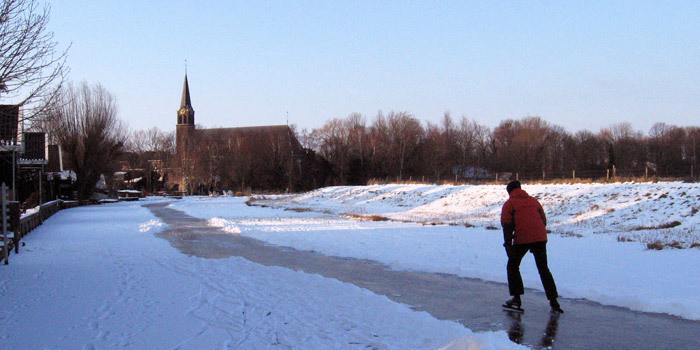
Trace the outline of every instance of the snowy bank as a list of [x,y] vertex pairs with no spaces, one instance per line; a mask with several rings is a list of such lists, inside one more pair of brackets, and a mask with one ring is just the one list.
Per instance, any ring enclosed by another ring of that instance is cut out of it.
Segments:
[[[524,185],[525,191],[540,200],[548,215],[548,227],[554,234],[575,235],[611,233],[631,239],[645,241],[657,237],[677,237],[685,248],[700,241],[700,183],[665,182],[661,183],[644,183]],[[264,203],[276,207],[306,209],[324,212],[381,215],[391,219],[418,222],[432,222],[500,228],[500,209],[507,196],[504,186],[486,185],[474,186],[393,185],[377,185],[373,186],[351,186],[329,187],[299,195],[282,197]]]

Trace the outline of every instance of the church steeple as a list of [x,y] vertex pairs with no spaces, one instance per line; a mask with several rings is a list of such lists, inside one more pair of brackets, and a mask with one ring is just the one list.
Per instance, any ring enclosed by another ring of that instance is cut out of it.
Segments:
[[187,76],[186,72],[184,80],[180,107],[178,111],[178,116],[177,125],[194,125],[194,109],[192,108],[189,89]]
[[180,108],[185,108],[192,109],[190,97],[189,87],[188,85],[187,74],[185,74],[185,76],[182,95]]

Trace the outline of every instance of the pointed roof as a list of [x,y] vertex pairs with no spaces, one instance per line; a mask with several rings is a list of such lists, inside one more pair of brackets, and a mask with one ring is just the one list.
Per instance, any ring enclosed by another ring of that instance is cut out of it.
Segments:
[[191,104],[189,88],[188,83],[187,74],[185,74],[185,76],[182,95],[180,108],[191,109],[193,109]]

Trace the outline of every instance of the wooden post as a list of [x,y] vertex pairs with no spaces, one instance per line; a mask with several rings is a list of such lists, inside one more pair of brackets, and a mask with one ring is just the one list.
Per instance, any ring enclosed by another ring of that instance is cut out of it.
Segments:
[[613,165],[613,179],[617,178],[616,177],[616,167],[617,166]]
[[17,190],[16,183],[16,168],[17,164],[15,154],[15,150],[13,147],[12,154],[12,201],[16,201],[16,194]]
[[2,223],[3,245],[3,256],[5,261],[5,265],[9,264],[8,263],[9,253],[8,249],[7,228],[7,223],[8,225],[7,218],[7,187],[4,182],[3,182],[0,188],[1,213],[2,217]]
[[498,173],[496,173],[495,181],[498,182]]
[[[43,203],[43,195],[42,186],[43,168],[43,163],[42,166],[40,170],[39,171],[39,205],[42,205]],[[150,176],[149,177],[150,179]]]
[[519,181],[519,175],[516,171],[516,180]]
[[606,172],[606,180],[609,180],[610,170],[611,169],[607,169]]
[[544,182],[545,178],[545,170],[543,170],[542,173],[542,179]]
[[575,170],[573,170],[572,173],[572,180],[575,180],[576,176],[575,174]]
[[14,233],[13,238],[13,243],[15,247],[15,253],[19,253],[19,242],[22,237],[22,233],[20,227],[20,218],[21,216],[19,202],[13,201],[8,203],[8,209],[7,207],[10,222],[9,225],[9,229]]

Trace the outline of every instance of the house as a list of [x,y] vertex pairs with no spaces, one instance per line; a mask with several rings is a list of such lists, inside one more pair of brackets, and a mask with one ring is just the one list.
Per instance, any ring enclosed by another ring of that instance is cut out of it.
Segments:
[[0,181],[6,184],[10,190],[12,199],[19,201],[30,207],[44,202],[57,196],[54,186],[49,184],[46,175],[48,168],[60,170],[60,148],[56,146],[47,146],[46,134],[42,132],[26,132],[19,128],[22,112],[21,105],[0,105]]

